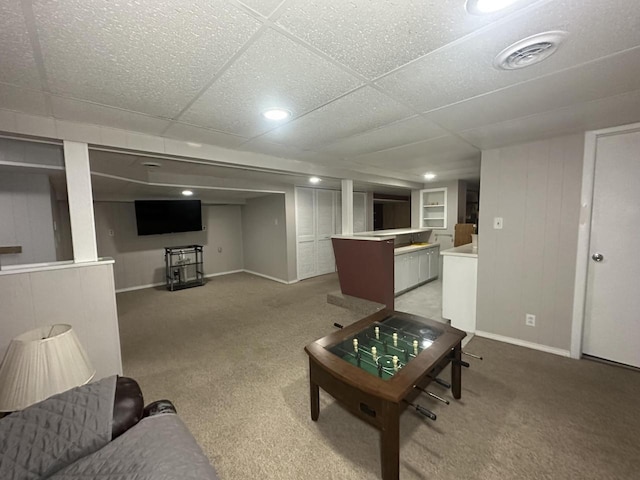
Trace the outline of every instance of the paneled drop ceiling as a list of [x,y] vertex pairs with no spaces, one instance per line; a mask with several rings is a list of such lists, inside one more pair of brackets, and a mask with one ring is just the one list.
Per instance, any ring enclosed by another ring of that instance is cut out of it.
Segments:
[[[319,166],[422,183],[425,171],[435,172],[439,180],[479,178],[480,150],[557,135],[640,121],[640,7],[637,0],[520,0],[507,9],[491,15],[469,15],[462,0],[78,0],[6,0],[0,3],[0,108],[78,122],[102,125],[298,160]],[[566,43],[544,62],[519,70],[498,70],[492,65],[494,57],[507,46],[523,38],[551,29],[569,32]],[[273,106],[292,111],[289,121],[267,121],[260,113]],[[197,174],[220,177],[230,172],[200,167]],[[195,166],[180,164],[178,170],[165,170],[166,174],[187,175]]]

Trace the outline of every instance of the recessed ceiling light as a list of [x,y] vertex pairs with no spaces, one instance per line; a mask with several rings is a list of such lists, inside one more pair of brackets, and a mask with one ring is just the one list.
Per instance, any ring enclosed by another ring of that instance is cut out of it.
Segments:
[[481,15],[490,14],[506,8],[517,2],[519,0],[467,0],[466,4],[466,8],[469,13],[476,15]]
[[433,173],[429,172],[424,174],[424,178],[427,180],[432,180],[436,178],[436,175]]
[[191,190],[184,190],[180,193],[182,193],[182,195],[187,196],[191,196],[193,195],[193,191]]
[[141,163],[143,164],[141,165],[151,168],[160,168],[161,166],[161,164],[157,162],[151,161],[145,161]]
[[321,179],[318,177],[313,176],[315,177],[309,177],[309,182],[313,184],[317,184],[321,182]]
[[285,109],[277,108],[273,108],[275,109],[270,109],[263,112],[263,116],[269,120],[277,121],[286,119],[291,116],[291,112]]
[[523,68],[536,64],[546,59],[556,52],[569,33],[562,31],[550,31],[534,35],[521,40],[513,44],[506,48],[497,55],[493,63],[496,68],[506,70],[511,70]]

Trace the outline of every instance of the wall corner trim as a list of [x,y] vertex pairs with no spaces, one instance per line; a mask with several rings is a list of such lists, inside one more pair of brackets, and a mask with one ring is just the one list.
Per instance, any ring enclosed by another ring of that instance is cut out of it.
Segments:
[[565,357],[571,357],[569,350],[562,349],[526,341],[514,338],[477,330],[475,333],[476,336],[514,345],[532,349]]

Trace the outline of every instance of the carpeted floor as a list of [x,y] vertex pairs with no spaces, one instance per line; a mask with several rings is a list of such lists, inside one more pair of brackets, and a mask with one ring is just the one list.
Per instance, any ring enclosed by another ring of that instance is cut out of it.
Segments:
[[[331,397],[321,391],[321,417],[316,424],[310,420],[307,363],[304,346],[334,330],[333,322],[348,324],[359,316],[326,302],[326,294],[339,288],[335,274],[311,279],[289,286],[246,274],[211,278],[205,286],[176,292],[153,289],[117,294],[125,375],[138,379],[147,401],[170,398],[223,480],[318,479],[355,480],[380,478],[378,432],[342,409]],[[419,402],[439,415],[435,423],[406,410],[401,421],[401,479],[640,479],[640,372],[587,361],[578,361],[475,337],[465,349],[484,356],[484,362],[472,361],[472,368],[463,372],[463,399],[446,406],[422,396]],[[434,391],[448,397],[450,393],[434,386]]]

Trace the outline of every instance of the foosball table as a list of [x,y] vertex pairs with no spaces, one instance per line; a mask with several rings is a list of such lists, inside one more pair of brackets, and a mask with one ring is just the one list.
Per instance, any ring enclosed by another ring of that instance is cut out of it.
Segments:
[[[316,422],[319,417],[319,388],[323,389],[356,416],[380,430],[381,434],[381,467],[383,480],[397,480],[399,476],[399,416],[408,407],[413,407],[419,413],[432,420],[436,420],[436,415],[424,407],[413,402],[419,395],[424,394],[448,404],[448,400],[425,389],[433,381],[446,388],[451,388],[454,399],[461,398],[461,367],[469,365],[461,359],[461,341],[467,334],[448,325],[421,317],[391,310],[383,310],[350,325],[334,332],[306,346],[309,362],[311,419]],[[451,362],[451,375],[450,384],[437,376]]]

